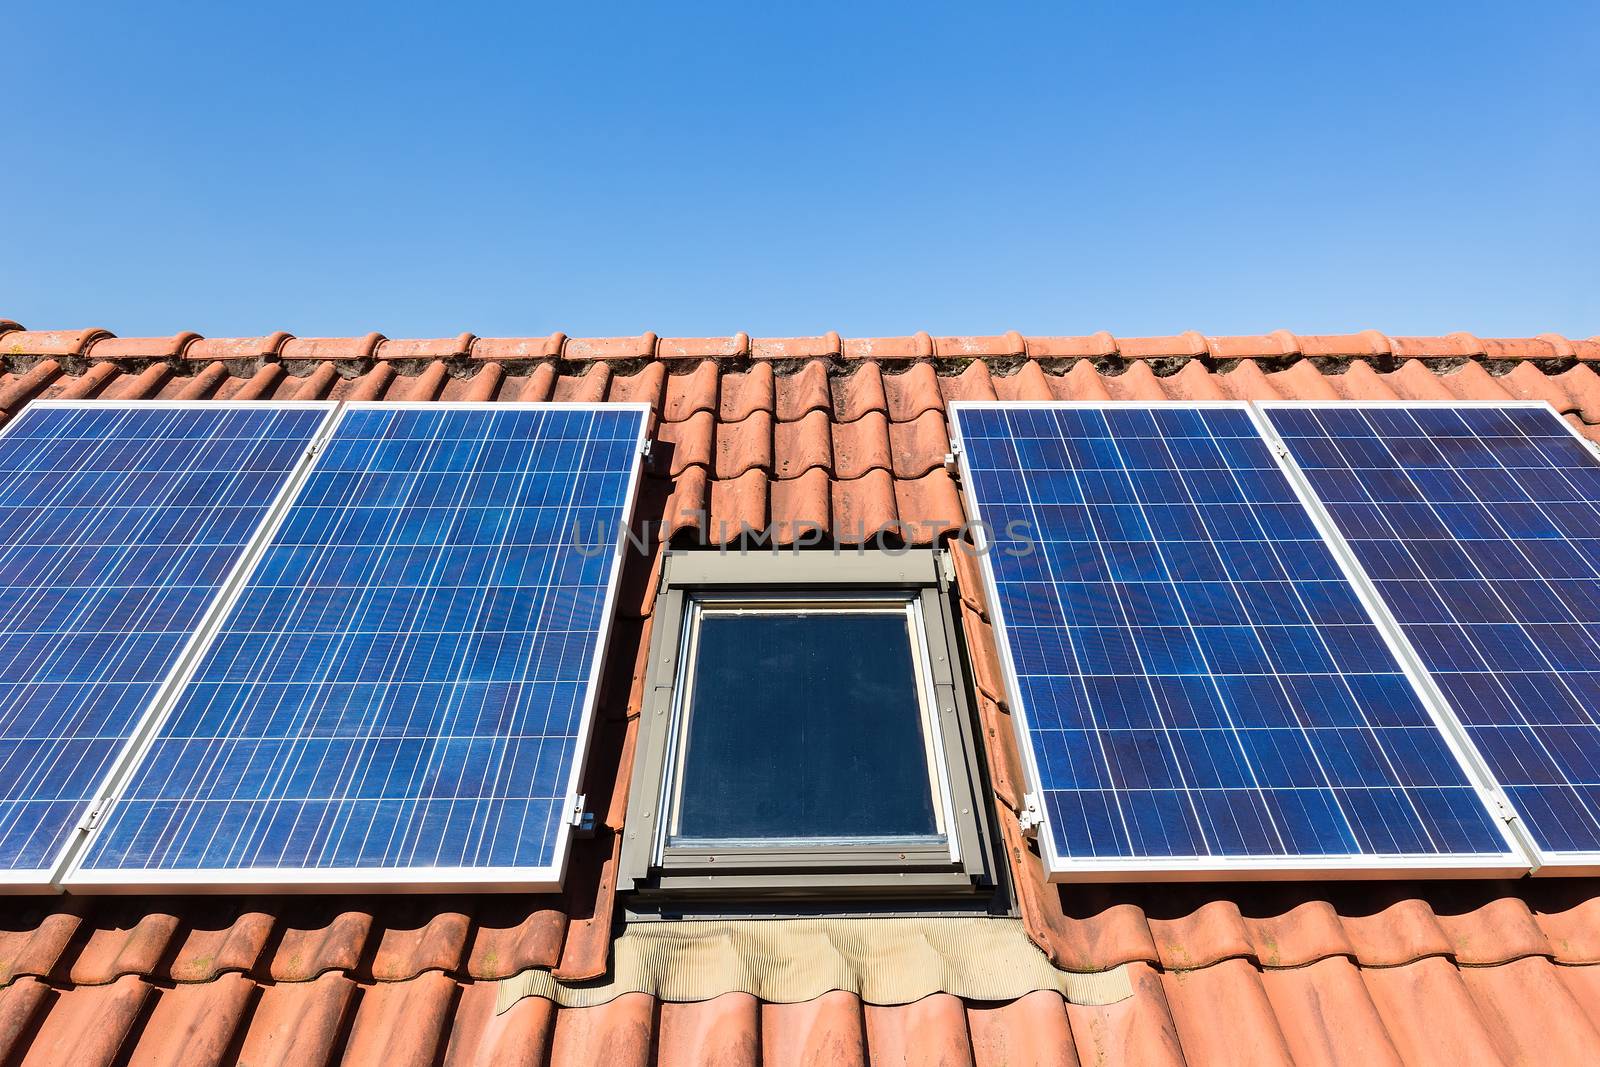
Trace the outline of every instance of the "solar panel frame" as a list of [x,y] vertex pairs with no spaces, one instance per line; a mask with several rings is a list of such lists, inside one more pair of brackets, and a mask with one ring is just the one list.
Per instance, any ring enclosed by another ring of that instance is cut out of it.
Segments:
[[[87,841],[75,852],[61,883],[75,892],[157,892],[184,889],[206,892],[447,892],[457,890],[496,892],[538,892],[560,890],[576,827],[574,819],[598,707],[600,683],[609,647],[628,538],[627,528],[619,529],[608,562],[611,569],[602,606],[594,653],[586,673],[584,694],[564,798],[566,817],[558,819],[551,863],[542,867],[310,868],[93,869],[85,866]],[[649,442],[651,405],[641,402],[572,403],[555,401],[346,401],[323,428],[316,455],[300,470],[294,493],[259,531],[248,570],[241,574],[216,612],[205,646],[218,635],[247,586],[251,575],[289,516],[300,490],[316,471],[325,444],[333,440],[342,421],[352,412],[387,410],[442,411],[446,410],[588,412],[634,411],[641,415],[639,434],[621,508],[624,528],[633,518]],[[116,782],[113,797],[130,783],[203,659],[205,649],[200,649],[160,705],[140,751],[130,760]]]
[[1073,859],[1057,853],[1046,804],[1042,803],[1043,780],[1031,740],[1030,720],[1000,605],[1001,601],[991,555],[994,546],[984,523],[982,502],[975,497],[968,452],[962,445],[958,414],[964,410],[1043,411],[1111,409],[1233,409],[1246,413],[1331,552],[1337,564],[1459,764],[1492,815],[1495,792],[1480,772],[1476,750],[1463,745],[1447,724],[1454,720],[1429,698],[1395,633],[1385,622],[1375,598],[1322,507],[1250,401],[1200,401],[951,401],[947,407],[953,453],[960,473],[971,535],[977,549],[984,590],[1011,712],[1014,733],[1040,829],[1036,840],[1049,882],[1288,880],[1309,876],[1324,878],[1415,878],[1508,877],[1526,874],[1537,862],[1500,817],[1492,819],[1507,848],[1499,853],[1386,856],[1346,855],[1275,857],[1237,856]]
[[116,756],[110,762],[91,801],[86,802],[81,818],[58,851],[50,867],[21,870],[0,870],[0,892],[59,892],[62,880],[86,842],[111,790],[135,765],[155,724],[157,710],[201,656],[207,643],[206,633],[218,616],[219,608],[234,594],[248,572],[263,529],[271,524],[273,516],[285,508],[308,469],[307,461],[332,422],[330,417],[339,406],[337,401],[308,401],[37,399],[0,428],[0,440],[13,431],[29,411],[50,409],[129,410],[321,410],[323,419],[238,557],[221,581],[195,630],[188,636],[156,690],[156,695],[136,720]]
[[[1580,876],[1600,874],[1600,851],[1564,851],[1543,849],[1535,843],[1518,808],[1495,777],[1468,730],[1388,606],[1330,516],[1328,526],[1358,572],[1363,584],[1371,587],[1370,596],[1386,629],[1392,629],[1409,662],[1414,664],[1424,693],[1441,708],[1450,730],[1490,784],[1494,804],[1512,820],[1512,834],[1532,859],[1532,876]],[[1298,465],[1264,413],[1274,409],[1311,410],[1332,407],[1379,409],[1456,409],[1540,410],[1545,412],[1600,463],[1600,446],[1584,437],[1550,402],[1541,400],[1461,400],[1411,401],[1398,399],[1338,402],[1318,401],[1256,401],[1271,439],[1301,478]],[[1315,494],[1307,479],[1306,491]]]

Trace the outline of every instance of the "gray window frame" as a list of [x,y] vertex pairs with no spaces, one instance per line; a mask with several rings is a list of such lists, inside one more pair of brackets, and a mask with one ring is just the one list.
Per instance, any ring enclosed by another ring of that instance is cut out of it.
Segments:
[[[668,553],[656,601],[617,887],[647,895],[793,896],[818,898],[865,895],[915,897],[987,893],[995,890],[995,860],[984,793],[981,753],[951,596],[952,572],[942,553],[927,548],[898,551],[815,551],[730,554],[711,549]],[[937,736],[932,739],[936,804],[943,803],[945,842],[885,846],[881,844],[673,845],[667,840],[677,753],[684,730],[690,631],[696,603],[769,599],[788,604],[875,600],[908,605],[921,628],[912,632],[912,649],[932,703],[925,718]]]

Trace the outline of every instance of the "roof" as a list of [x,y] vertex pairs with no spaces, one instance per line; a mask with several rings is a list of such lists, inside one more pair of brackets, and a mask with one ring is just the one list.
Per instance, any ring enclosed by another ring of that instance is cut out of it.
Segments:
[[[1593,880],[1171,886],[1048,886],[1010,816],[1018,767],[985,608],[970,571],[958,582],[997,794],[1027,930],[1058,965],[1079,971],[1129,964],[1136,996],[1113,1006],[1079,1007],[1043,991],[1006,1004],[967,1003],[943,993],[900,1007],[869,1006],[841,991],[798,1005],[761,1004],[741,992],[683,1005],[631,993],[600,1007],[560,1009],[534,996],[495,1016],[497,982],[533,965],[573,979],[603,972],[612,929],[612,879],[653,601],[653,559],[633,558],[627,571],[586,791],[605,814],[598,833],[576,849],[563,893],[541,896],[11,898],[0,902],[0,1064],[414,1064],[720,1062],[1074,1062],[1448,1063],[1600,1060],[1600,892]],[[35,397],[648,401],[655,447],[640,508],[679,540],[701,533],[714,542],[770,525],[780,542],[810,522],[842,539],[898,521],[921,543],[960,526],[960,496],[944,465],[950,399],[1547,399],[1589,438],[1600,441],[1600,339],[1263,335],[1259,336],[879,338],[457,338],[115,338],[101,330],[23,331],[0,319],[0,407],[8,416]]]

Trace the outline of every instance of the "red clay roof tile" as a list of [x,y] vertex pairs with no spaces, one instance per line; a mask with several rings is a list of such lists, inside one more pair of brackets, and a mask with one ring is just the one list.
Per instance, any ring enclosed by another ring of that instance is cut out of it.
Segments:
[[[507,1057],[624,1064],[717,1052],[776,1063],[944,1052],[970,1062],[1172,1062],[1207,1059],[1357,1063],[1594,1059],[1600,1046],[1600,895],[1581,882],[1061,888],[1045,884],[1009,810],[998,814],[1028,930],[1062,966],[1091,971],[1130,961],[1137,995],[1123,1004],[1085,1009],[1041,992],[1008,1005],[965,1005],[945,995],[905,1008],[874,1008],[841,991],[805,1005],[760,1005],[742,993],[695,1005],[663,1005],[640,993],[597,1008],[558,1010],[533,997],[495,1016],[491,982],[535,965],[580,978],[603,972],[610,941],[615,859],[654,594],[659,555],[626,568],[614,646],[589,770],[605,825],[575,849],[564,893],[534,897],[156,898],[6,901],[0,929],[0,1062],[492,1063]],[[435,339],[111,339],[99,331],[11,331],[0,338],[0,408],[9,415],[35,396],[641,400],[658,405],[657,462],[641,485],[640,518],[664,520],[667,538],[692,524],[718,543],[774,523],[779,541],[821,528],[840,538],[905,521],[921,543],[961,526],[958,486],[941,464],[949,443],[942,409],[950,399],[1531,398],[1549,400],[1592,437],[1600,437],[1600,342],[1590,339],[1389,338],[1372,332],[1337,336],[984,338],[809,338]],[[1017,760],[976,570],[960,553],[955,562],[994,788],[1006,808],[1016,803]]]

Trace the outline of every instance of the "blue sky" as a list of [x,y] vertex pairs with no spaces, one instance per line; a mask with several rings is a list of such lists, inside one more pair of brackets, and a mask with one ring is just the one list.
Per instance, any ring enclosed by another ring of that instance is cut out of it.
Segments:
[[384,5],[151,3],[12,5],[5,18],[9,70],[0,94],[0,313],[33,328],[99,325],[120,333],[455,335],[628,334],[992,333],[1349,331],[1600,334],[1600,6],[1575,3],[1102,4],[630,6],[625,4]]

